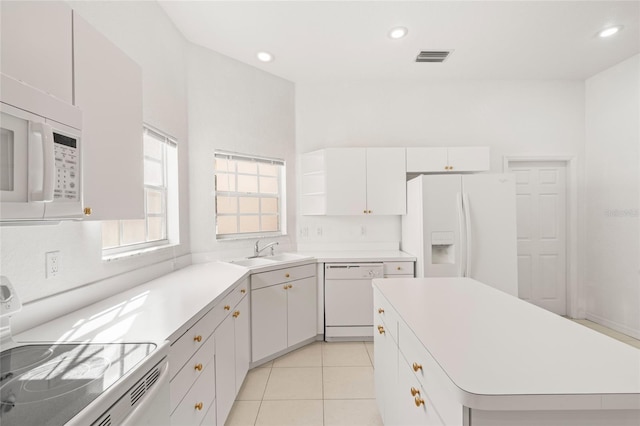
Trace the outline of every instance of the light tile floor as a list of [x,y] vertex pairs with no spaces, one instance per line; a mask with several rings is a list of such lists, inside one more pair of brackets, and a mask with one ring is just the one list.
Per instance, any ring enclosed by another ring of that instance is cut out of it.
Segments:
[[[375,401],[373,371],[373,342],[328,343],[315,342],[249,371],[226,423],[229,426],[262,425],[287,426],[317,425],[322,426],[336,425],[367,426],[383,425]],[[578,323],[640,349],[640,341],[631,337],[588,320],[573,320]]]
[[291,425],[331,425],[371,426],[383,425],[375,401],[373,371],[373,342],[367,342],[315,342],[249,371],[226,423],[227,426],[266,425],[286,426]]

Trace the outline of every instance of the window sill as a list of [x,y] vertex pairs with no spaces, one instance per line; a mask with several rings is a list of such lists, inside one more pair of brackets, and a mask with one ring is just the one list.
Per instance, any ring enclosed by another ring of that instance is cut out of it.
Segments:
[[175,247],[179,245],[178,243],[170,243],[156,246],[133,250],[115,254],[103,256],[102,259],[103,262],[107,262],[118,261],[123,259],[137,257],[145,254],[157,252],[162,250],[169,249]]

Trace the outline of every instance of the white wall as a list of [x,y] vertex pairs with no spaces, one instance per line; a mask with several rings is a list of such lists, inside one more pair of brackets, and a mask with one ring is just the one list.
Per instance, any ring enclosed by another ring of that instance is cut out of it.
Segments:
[[294,240],[296,225],[295,134],[294,87],[293,83],[212,51],[192,45],[188,52],[190,163],[189,161],[191,208],[191,245],[194,262],[248,256],[252,254],[255,240],[215,241],[213,153],[216,149],[268,157],[283,158],[286,162],[287,188],[287,229],[294,234],[269,240],[279,240],[278,251],[295,248]]
[[586,139],[587,237],[586,280],[587,318],[640,338],[640,221],[639,217],[640,183],[640,54],[588,79],[586,83]]
[[[491,146],[491,171],[501,172],[503,155],[524,154],[570,155],[582,158],[584,146],[584,83],[580,81],[503,81],[459,80],[455,81],[407,82],[354,82],[296,85],[296,144],[298,154],[325,147],[352,146]],[[401,236],[400,217],[370,217],[334,218],[302,216],[299,221],[299,246],[332,244],[339,245],[346,241],[360,244],[399,243]],[[361,231],[363,226],[366,230],[364,236]]]
[[[185,42],[156,2],[74,2],[70,5],[82,16],[117,45],[142,67],[144,90],[143,116],[146,122],[175,136],[179,142],[180,194],[181,244],[173,248],[111,262],[103,262],[101,254],[101,222],[66,222],[51,226],[13,226],[0,228],[1,240],[1,273],[9,278],[17,288],[23,302],[49,303],[47,315],[53,316],[165,273],[189,261],[188,182],[187,112],[184,49]],[[59,249],[61,257],[61,273],[55,278],[45,279],[45,252]],[[36,321],[35,317],[29,315],[38,304],[27,303],[22,315],[15,318],[18,330],[33,324],[27,321]],[[66,297],[68,290],[80,288],[85,291],[74,292],[74,298]],[[47,298],[55,294],[63,294],[56,298]]]

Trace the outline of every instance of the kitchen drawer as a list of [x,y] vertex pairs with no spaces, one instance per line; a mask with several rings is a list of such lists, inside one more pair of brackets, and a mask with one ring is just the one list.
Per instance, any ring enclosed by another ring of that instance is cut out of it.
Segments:
[[204,374],[205,369],[211,364],[214,358],[214,336],[210,336],[198,351],[190,358],[179,372],[173,378],[170,383],[170,399],[171,403],[170,412],[173,412],[195,381]]
[[176,425],[199,425],[205,417],[205,414],[213,408],[215,397],[215,372],[214,363],[209,363],[195,383],[175,410],[171,416],[171,424]]
[[373,332],[378,334],[379,330],[376,328],[380,325],[384,327],[385,333],[388,333],[396,343],[398,340],[398,328],[399,316],[389,303],[386,298],[385,299],[375,287],[374,289],[374,327],[377,329]]
[[401,354],[400,358],[404,358],[425,391],[440,416],[447,425],[452,425],[463,424],[463,409],[462,405],[458,403],[455,397],[449,389],[450,380],[408,326],[400,319],[398,326],[398,332],[399,350]]
[[201,426],[217,426],[216,423],[217,418],[216,417],[216,408],[215,399],[214,401],[211,405],[208,412],[205,415],[203,420],[201,424]]
[[407,275],[414,277],[414,262],[384,262],[384,276]]
[[195,324],[190,329],[171,345],[169,356],[169,362],[170,378],[172,381],[174,377],[187,361],[190,358],[202,347],[209,337],[213,334],[214,328],[211,324],[214,317],[214,308]]
[[280,269],[267,272],[253,274],[251,277],[251,284],[253,290],[273,285],[292,281],[315,276],[316,272],[316,264],[312,262],[312,264]]

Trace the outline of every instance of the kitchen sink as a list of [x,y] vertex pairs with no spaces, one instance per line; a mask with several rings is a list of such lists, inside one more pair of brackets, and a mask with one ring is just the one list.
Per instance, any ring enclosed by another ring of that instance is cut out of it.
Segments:
[[256,268],[264,266],[272,265],[276,265],[279,263],[293,262],[310,258],[307,256],[291,253],[281,253],[281,254],[259,257],[252,257],[241,259],[231,260],[230,263],[231,263],[250,268]]
[[270,260],[266,258],[245,258],[247,259],[242,259],[232,260],[231,263],[247,267],[252,267],[265,265],[272,264],[276,262],[275,260]]
[[280,262],[293,261],[304,259],[310,257],[308,256],[301,255],[290,253],[283,253],[278,255],[268,256],[264,257],[264,259],[267,259]]

